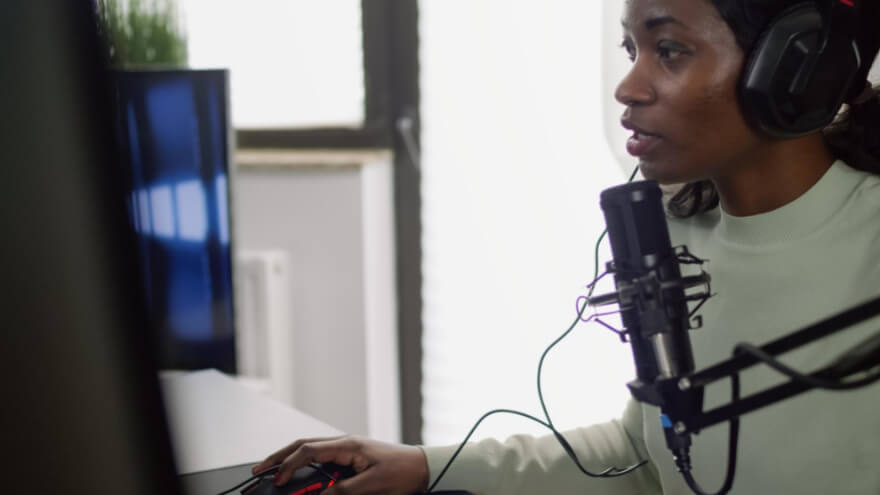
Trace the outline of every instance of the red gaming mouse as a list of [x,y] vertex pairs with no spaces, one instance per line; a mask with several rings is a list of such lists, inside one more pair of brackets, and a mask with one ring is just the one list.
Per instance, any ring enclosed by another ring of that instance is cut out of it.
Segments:
[[[317,495],[330,486],[339,481],[353,476],[356,472],[349,466],[344,466],[331,463],[324,464],[312,464],[296,471],[293,476],[285,485],[275,486],[273,476],[263,477],[242,489],[240,493],[244,495]],[[262,474],[270,474],[277,470],[270,470]]]

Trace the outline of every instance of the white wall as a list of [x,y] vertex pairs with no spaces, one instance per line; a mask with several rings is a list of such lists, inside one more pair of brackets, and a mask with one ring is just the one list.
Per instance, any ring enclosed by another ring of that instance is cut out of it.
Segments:
[[294,154],[263,156],[239,152],[238,170],[233,183],[236,250],[280,249],[287,252],[290,270],[290,317],[293,346],[288,352],[293,363],[295,407],[343,431],[397,441],[400,432],[396,334],[396,301],[391,172],[388,154],[334,157],[327,154],[302,157]]

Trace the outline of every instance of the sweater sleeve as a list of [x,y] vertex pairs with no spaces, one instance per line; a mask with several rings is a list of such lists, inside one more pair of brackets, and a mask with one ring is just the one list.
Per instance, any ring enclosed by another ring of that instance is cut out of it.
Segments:
[[[661,492],[656,470],[652,462],[626,475],[612,478],[594,478],[584,475],[567,455],[553,435],[538,437],[516,435],[503,442],[488,440],[467,444],[434,490],[465,490],[478,495],[510,495],[544,493],[582,493],[588,495],[655,495]],[[643,436],[641,405],[631,399],[621,419],[565,432],[563,434],[575,451],[582,465],[591,472],[598,472],[612,466],[624,468],[649,458]],[[459,445],[442,447],[423,447],[427,458],[432,484]]]

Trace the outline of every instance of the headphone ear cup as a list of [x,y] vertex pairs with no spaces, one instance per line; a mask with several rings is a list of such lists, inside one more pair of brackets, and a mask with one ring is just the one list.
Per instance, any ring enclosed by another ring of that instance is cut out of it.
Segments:
[[814,3],[806,2],[790,7],[774,19],[755,44],[744,67],[739,90],[740,101],[745,117],[758,132],[774,138],[791,138],[801,136],[821,129],[833,120],[860,65],[858,52],[851,33],[833,33],[823,48],[824,30],[823,17]]

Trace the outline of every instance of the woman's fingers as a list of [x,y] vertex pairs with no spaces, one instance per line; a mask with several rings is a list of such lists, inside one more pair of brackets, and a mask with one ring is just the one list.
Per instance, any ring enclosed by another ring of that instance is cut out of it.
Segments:
[[278,465],[279,469],[275,476],[275,484],[279,486],[288,483],[297,470],[312,463],[333,463],[350,466],[357,473],[350,478],[336,482],[326,495],[408,495],[426,490],[429,474],[424,453],[419,447],[386,443],[354,436],[302,439],[282,448],[253,468],[256,473]]
[[284,458],[275,479],[275,485],[281,485],[286,484],[297,470],[311,463],[326,463],[331,462],[342,465],[351,465],[356,472],[364,471],[369,465],[367,459],[359,455],[361,451],[361,444],[359,440],[352,437],[339,437],[337,438],[297,442],[291,445],[293,449],[288,456]]
[[252,474],[256,475],[282,463],[286,458],[304,444],[308,443],[321,442],[333,439],[339,437],[317,437],[313,438],[300,439],[277,451],[270,455],[252,468]]
[[374,468],[370,468],[353,477],[343,480],[337,482],[332,486],[323,491],[321,495],[348,495],[385,494],[389,493],[381,475],[377,475]]

